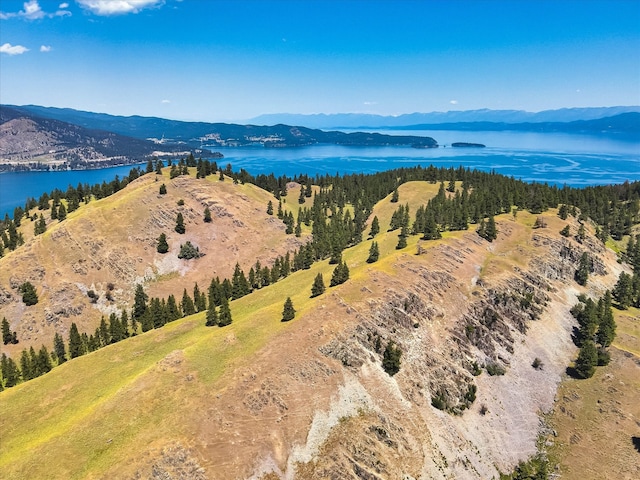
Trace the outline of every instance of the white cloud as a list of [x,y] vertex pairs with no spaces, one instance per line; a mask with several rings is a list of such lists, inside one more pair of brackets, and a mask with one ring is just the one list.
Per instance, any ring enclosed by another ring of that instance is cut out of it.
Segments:
[[19,55],[29,51],[29,49],[21,45],[16,45],[14,46],[9,43],[6,43],[0,46],[0,53],[4,53],[10,55]]
[[371,101],[364,101],[363,104],[366,105],[377,105],[378,103],[379,102]]
[[51,48],[53,47],[45,45],[41,45],[40,50],[40,52],[49,52],[53,49]]
[[458,103],[458,101],[456,100],[450,100],[450,102],[449,103],[453,105],[457,105]]
[[42,18],[45,16],[45,12],[43,12],[37,0],[30,0],[24,3],[24,10],[18,13],[22,16],[30,20],[33,20]]
[[164,4],[166,0],[76,0],[80,5],[95,14],[104,16],[133,13],[137,13],[144,9],[159,6]]
[[68,3],[64,3],[59,6],[59,10],[54,13],[47,13],[43,11],[38,2],[38,0],[30,0],[23,3],[23,10],[16,12],[0,12],[0,19],[9,19],[14,17],[18,17],[30,20],[37,20],[46,17],[67,16],[71,15],[71,12],[62,9],[69,7]]
[[169,104],[171,103],[170,100],[164,99],[160,102],[163,104]]

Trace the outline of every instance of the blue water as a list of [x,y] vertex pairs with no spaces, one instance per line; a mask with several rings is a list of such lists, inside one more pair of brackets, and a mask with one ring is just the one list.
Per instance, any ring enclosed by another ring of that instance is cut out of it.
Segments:
[[[226,158],[217,161],[223,165],[231,163],[234,170],[243,168],[252,174],[268,173],[293,175],[302,173],[311,175],[360,172],[373,173],[398,167],[419,165],[426,166],[432,164],[439,167],[462,166],[487,171],[492,170],[527,181],[544,182],[582,186],[640,180],[640,138],[545,133],[515,132],[395,131],[380,133],[422,135],[432,136],[444,147],[433,149],[415,149],[408,147],[346,147],[325,145],[300,148],[268,149],[260,147],[219,149]],[[45,191],[49,192],[55,188],[66,189],[69,184],[76,186],[79,182],[92,184],[112,180],[117,173],[121,178],[127,175],[131,166],[85,171],[8,173],[0,174],[0,218],[7,212],[11,215],[16,206],[23,205],[28,195],[37,198]],[[486,148],[450,148],[450,143],[459,142],[485,143]]]

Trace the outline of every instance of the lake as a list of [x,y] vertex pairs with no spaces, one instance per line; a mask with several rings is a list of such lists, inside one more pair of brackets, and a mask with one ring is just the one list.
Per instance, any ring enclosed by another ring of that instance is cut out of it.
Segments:
[[[355,173],[372,173],[399,167],[432,164],[439,167],[461,166],[487,171],[494,170],[500,173],[527,181],[545,182],[570,185],[577,187],[640,180],[640,138],[549,133],[513,132],[370,130],[389,134],[431,136],[444,146],[436,149],[416,149],[408,147],[348,147],[327,145],[298,148],[271,149],[260,147],[238,148],[216,148],[226,157],[217,161],[223,165],[231,163],[234,170],[245,169],[251,174],[272,173],[277,175]],[[27,197],[37,198],[44,192],[58,188],[65,191],[69,184],[76,186],[79,182],[92,184],[110,181],[118,174],[121,178],[127,175],[132,165],[95,170],[54,172],[21,172],[0,174],[0,218],[8,212],[11,217],[16,206],[23,206]],[[450,148],[452,142],[485,143],[486,148]]]

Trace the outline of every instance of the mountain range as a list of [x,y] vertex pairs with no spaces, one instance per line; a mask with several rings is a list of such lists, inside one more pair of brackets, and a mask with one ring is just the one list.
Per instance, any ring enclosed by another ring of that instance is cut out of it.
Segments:
[[610,107],[567,108],[537,112],[530,112],[519,110],[497,110],[483,109],[463,111],[455,111],[405,114],[394,116],[386,116],[371,114],[348,113],[328,114],[289,114],[285,113],[265,114],[248,120],[248,122],[262,125],[280,123],[299,125],[303,125],[313,128],[378,128],[403,127],[421,125],[451,124],[464,123],[479,122],[501,124],[508,124],[561,123],[601,119],[631,112],[640,113],[640,106],[618,106]]
[[182,153],[186,150],[201,155],[214,156],[206,148],[257,146],[272,148],[295,147],[319,144],[329,144],[355,146],[387,146],[392,145],[428,148],[437,147],[437,142],[433,138],[422,136],[398,135],[386,135],[377,133],[329,131],[286,125],[261,126],[220,123],[185,122],[149,117],[122,117],[81,111],[33,106],[22,107],[12,106],[0,106],[0,162],[10,169],[33,168],[46,164],[60,164],[65,168],[83,168],[114,163],[131,163],[153,155]]
[[356,146],[409,146],[419,148],[433,148],[439,145],[434,138],[422,135],[393,135],[362,131],[347,132],[294,125],[366,125],[398,130],[523,131],[631,135],[640,136],[640,112],[638,107],[620,107],[560,110],[534,113],[530,112],[478,110],[474,111],[403,115],[398,117],[384,117],[367,115],[261,116],[255,121],[289,121],[270,125],[188,122],[151,117],[134,116],[128,117],[41,106],[4,106],[0,107],[0,170],[80,169],[139,162],[156,155],[184,155],[190,152],[200,156],[223,156],[210,150],[219,148],[257,146],[271,148],[298,147],[321,144]]

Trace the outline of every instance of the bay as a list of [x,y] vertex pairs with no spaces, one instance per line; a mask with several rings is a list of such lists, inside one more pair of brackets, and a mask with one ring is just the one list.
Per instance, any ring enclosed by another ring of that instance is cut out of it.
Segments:
[[[278,148],[274,149],[259,147],[235,148],[215,148],[223,153],[225,158],[216,160],[222,165],[231,164],[235,171],[243,168],[253,175],[274,173],[274,175],[356,173],[372,173],[399,167],[434,165],[447,168],[460,166],[487,171],[491,170],[526,181],[545,182],[578,187],[640,180],[640,139],[633,137],[623,137],[550,133],[518,132],[370,130],[388,134],[432,136],[442,147],[433,149],[416,149],[408,147],[352,147],[329,145],[321,145],[298,148]],[[76,186],[79,182],[93,184],[112,180],[116,175],[127,176],[132,165],[96,170],[53,172],[24,172],[0,174],[0,218],[8,212],[11,217],[14,207],[23,205],[28,196],[37,198],[45,191],[49,192],[55,188],[66,190],[69,184]],[[449,145],[454,142],[483,143],[486,148],[454,148]]]

